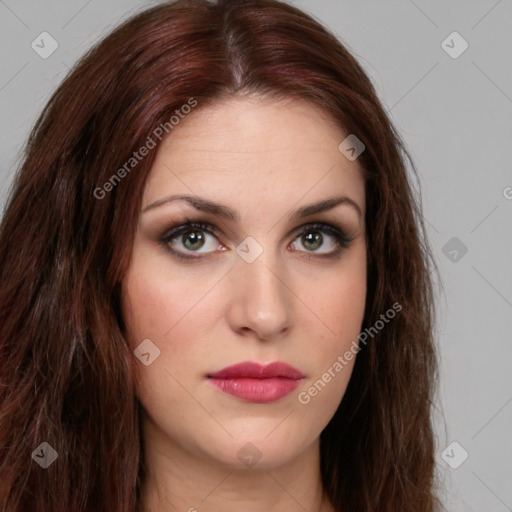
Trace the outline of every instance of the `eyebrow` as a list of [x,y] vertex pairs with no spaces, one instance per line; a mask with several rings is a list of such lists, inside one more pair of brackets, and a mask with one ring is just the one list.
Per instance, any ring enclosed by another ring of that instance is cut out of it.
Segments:
[[[150,204],[143,208],[142,213],[164,205],[177,200],[183,200],[187,202],[197,210],[213,214],[236,222],[240,217],[236,211],[225,205],[197,196],[179,194],[162,198]],[[361,218],[363,215],[362,211],[357,202],[347,196],[335,196],[299,208],[291,215],[290,220],[296,220],[332,209],[339,205],[348,205],[353,207],[358,213]]]

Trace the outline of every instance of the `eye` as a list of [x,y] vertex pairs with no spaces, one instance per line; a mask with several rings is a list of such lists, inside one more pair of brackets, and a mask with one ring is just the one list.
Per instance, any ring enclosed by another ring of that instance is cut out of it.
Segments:
[[[322,257],[335,256],[340,253],[342,249],[347,248],[354,239],[349,236],[341,229],[329,224],[321,223],[315,223],[309,224],[303,227],[301,232],[292,244],[295,250],[297,240],[306,250],[306,252],[322,255]],[[316,250],[324,248],[324,252]]]
[[[213,252],[227,250],[217,239],[220,235],[217,229],[212,224],[201,222],[192,222],[187,219],[185,223],[172,228],[165,233],[160,240],[162,245],[181,261],[198,259]],[[343,249],[348,247],[353,239],[341,229],[332,225],[323,223],[316,223],[303,226],[291,245],[294,252],[305,252],[323,258],[338,256]],[[297,249],[297,241],[303,246],[306,250]],[[327,250],[319,251],[319,249],[325,248]]]
[[192,222],[187,220],[185,224],[173,228],[162,237],[161,241],[179,260],[192,259],[196,259],[201,256],[196,256],[188,255],[186,251],[202,254],[207,254],[216,250],[226,250],[225,248],[221,249],[222,245],[216,240],[217,230],[211,224],[199,222]]

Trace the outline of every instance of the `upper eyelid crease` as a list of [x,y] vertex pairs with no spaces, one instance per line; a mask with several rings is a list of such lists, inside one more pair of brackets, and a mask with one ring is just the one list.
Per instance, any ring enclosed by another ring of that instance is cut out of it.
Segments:
[[[234,210],[224,205],[196,196],[178,194],[162,198],[150,204],[143,208],[142,213],[158,207],[176,200],[183,200],[187,202],[196,209],[200,211],[213,214],[237,222],[239,219],[239,214]],[[347,196],[336,196],[308,205],[303,206],[289,216],[292,221],[323,212],[342,204],[350,205],[355,209],[361,218],[363,215],[362,210],[356,202]]]
[[[207,221],[197,220],[191,220],[188,218],[181,223],[177,223],[173,228],[163,235],[166,237],[173,235],[173,233],[184,231],[187,229],[195,229],[208,232],[215,236],[222,236],[221,231],[213,224]],[[296,227],[293,231],[297,231],[300,235],[300,230],[304,231],[316,229],[316,230],[328,232],[334,230],[340,233],[348,236],[344,228],[327,222],[319,221],[321,222],[308,222]]]

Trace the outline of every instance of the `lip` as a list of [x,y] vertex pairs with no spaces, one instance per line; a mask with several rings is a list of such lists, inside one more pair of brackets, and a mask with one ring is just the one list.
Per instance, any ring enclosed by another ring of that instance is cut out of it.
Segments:
[[279,361],[264,365],[254,362],[245,362],[229,366],[217,372],[207,375],[208,381],[219,390],[227,394],[249,402],[258,403],[271,403],[287,395],[297,388],[304,376],[300,371],[286,363]]

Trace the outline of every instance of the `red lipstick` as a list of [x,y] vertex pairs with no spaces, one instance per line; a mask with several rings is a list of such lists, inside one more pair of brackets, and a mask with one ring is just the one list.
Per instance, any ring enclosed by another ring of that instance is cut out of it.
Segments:
[[297,369],[283,362],[275,362],[265,365],[254,362],[243,362],[225,368],[215,373],[207,375],[209,382],[225,393],[249,402],[258,403],[268,403],[276,401],[290,393],[297,388],[304,375]]

